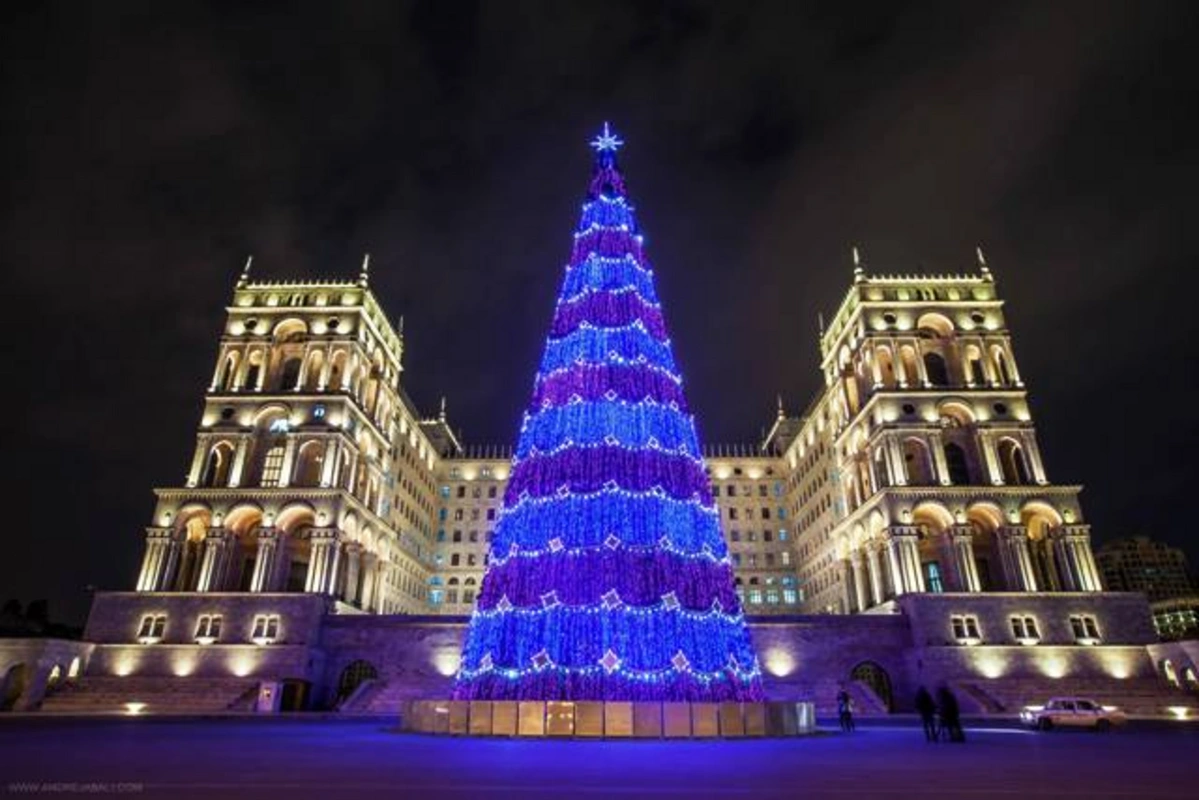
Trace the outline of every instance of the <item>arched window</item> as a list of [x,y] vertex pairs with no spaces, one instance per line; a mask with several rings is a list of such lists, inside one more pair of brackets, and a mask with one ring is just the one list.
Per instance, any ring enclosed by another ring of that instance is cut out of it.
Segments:
[[931,462],[927,446],[920,440],[915,438],[908,438],[903,444],[904,461],[909,485],[918,486],[933,485],[933,474]]
[[305,487],[317,487],[320,483],[324,456],[323,447],[319,441],[311,441],[302,445],[299,450],[295,472],[294,485]]
[[288,358],[284,361],[280,376],[279,387],[282,390],[291,390],[297,388],[302,361],[299,356],[293,356]]
[[324,365],[324,355],[322,350],[315,350],[309,354],[307,363],[304,386],[307,391],[317,391],[320,387],[321,375]]
[[1010,370],[1006,357],[1000,348],[997,347],[992,350],[998,376],[1002,385],[1010,385],[1012,382]]
[[999,445],[999,457],[1004,483],[1011,485],[1026,485],[1030,483],[1027,465],[1022,447],[1011,439],[1003,439]]
[[216,385],[218,390],[230,390],[234,385],[238,360],[238,354],[235,352],[230,352],[226,357],[223,363]]
[[971,483],[970,474],[965,452],[962,447],[955,443],[951,442],[945,445],[944,452],[950,480],[953,485],[967,485]]
[[246,390],[251,391],[257,391],[262,372],[262,355],[261,351],[256,351],[249,356],[245,380],[243,385]]
[[893,362],[890,350],[883,347],[878,347],[875,352],[875,357],[878,368],[879,377],[883,385],[888,386],[894,386],[896,382]]
[[932,386],[944,387],[949,385],[949,379],[945,360],[939,353],[933,352],[926,352],[923,357],[927,379]]
[[[459,553],[454,553],[451,555],[450,564],[452,566],[460,566],[461,557]],[[451,583],[455,583],[457,579],[451,579]]]
[[201,480],[201,486],[210,487],[228,486],[233,455],[233,449],[228,443],[222,442],[212,447],[208,453]]
[[972,346],[968,349],[966,356],[966,371],[970,382],[976,386],[982,386],[986,385],[986,377],[981,354],[976,347]]

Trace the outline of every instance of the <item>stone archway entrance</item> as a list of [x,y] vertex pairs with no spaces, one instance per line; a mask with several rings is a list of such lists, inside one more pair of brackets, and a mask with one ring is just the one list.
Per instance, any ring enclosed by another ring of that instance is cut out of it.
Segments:
[[891,682],[889,675],[880,665],[872,661],[864,661],[855,666],[851,671],[850,676],[851,680],[863,684],[872,690],[881,701],[889,714],[894,710],[893,694]]
[[341,701],[350,696],[364,681],[378,679],[378,672],[374,665],[365,660],[359,659],[348,664],[341,673],[338,684],[337,700]]

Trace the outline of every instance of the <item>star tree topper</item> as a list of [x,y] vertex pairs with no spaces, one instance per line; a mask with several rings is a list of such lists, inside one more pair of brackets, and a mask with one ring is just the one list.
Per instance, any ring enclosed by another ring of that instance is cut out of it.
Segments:
[[610,128],[609,123],[605,122],[602,132],[589,144],[598,152],[610,151],[614,152],[620,148],[624,143]]

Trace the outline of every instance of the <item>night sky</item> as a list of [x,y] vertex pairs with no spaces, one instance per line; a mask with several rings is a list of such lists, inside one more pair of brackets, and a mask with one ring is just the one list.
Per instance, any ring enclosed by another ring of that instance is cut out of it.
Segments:
[[777,393],[794,414],[818,391],[817,312],[833,313],[851,281],[850,244],[859,244],[871,272],[971,271],[975,244],[983,245],[1004,299],[1051,481],[1084,484],[1083,507],[1098,540],[1144,532],[1184,546],[1199,561],[1193,510],[1199,324],[1185,297],[1199,263],[1199,9],[1193,3],[879,3],[448,2],[418,3],[331,3],[302,10],[280,3],[6,3],[0,16],[0,262],[5,270],[8,412],[0,597],[50,598],[52,617],[82,620],[89,585],[120,590],[133,586],[156,486],[179,485],[188,464],[226,302],[247,253],[259,278],[352,278],[365,251],[372,253],[373,286],[391,315],[406,317],[405,387],[426,414],[447,394],[451,421],[471,443],[512,443],[541,348],[590,168],[588,141],[607,118],[628,142],[621,154],[704,441],[753,442],[773,417]]

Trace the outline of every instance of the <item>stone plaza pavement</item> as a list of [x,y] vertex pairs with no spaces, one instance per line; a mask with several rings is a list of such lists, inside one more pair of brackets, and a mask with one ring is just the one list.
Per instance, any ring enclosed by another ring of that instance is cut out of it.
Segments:
[[465,739],[392,733],[383,722],[329,720],[60,718],[0,717],[0,796],[113,796],[184,798],[235,797],[290,798],[551,798],[1028,798],[1191,798],[1199,784],[1199,726],[1137,723],[1109,734],[1064,731],[1043,734],[1002,727],[969,728],[965,745],[927,744],[912,720],[867,724],[851,735],[829,734],[798,739],[705,741],[598,741]]

